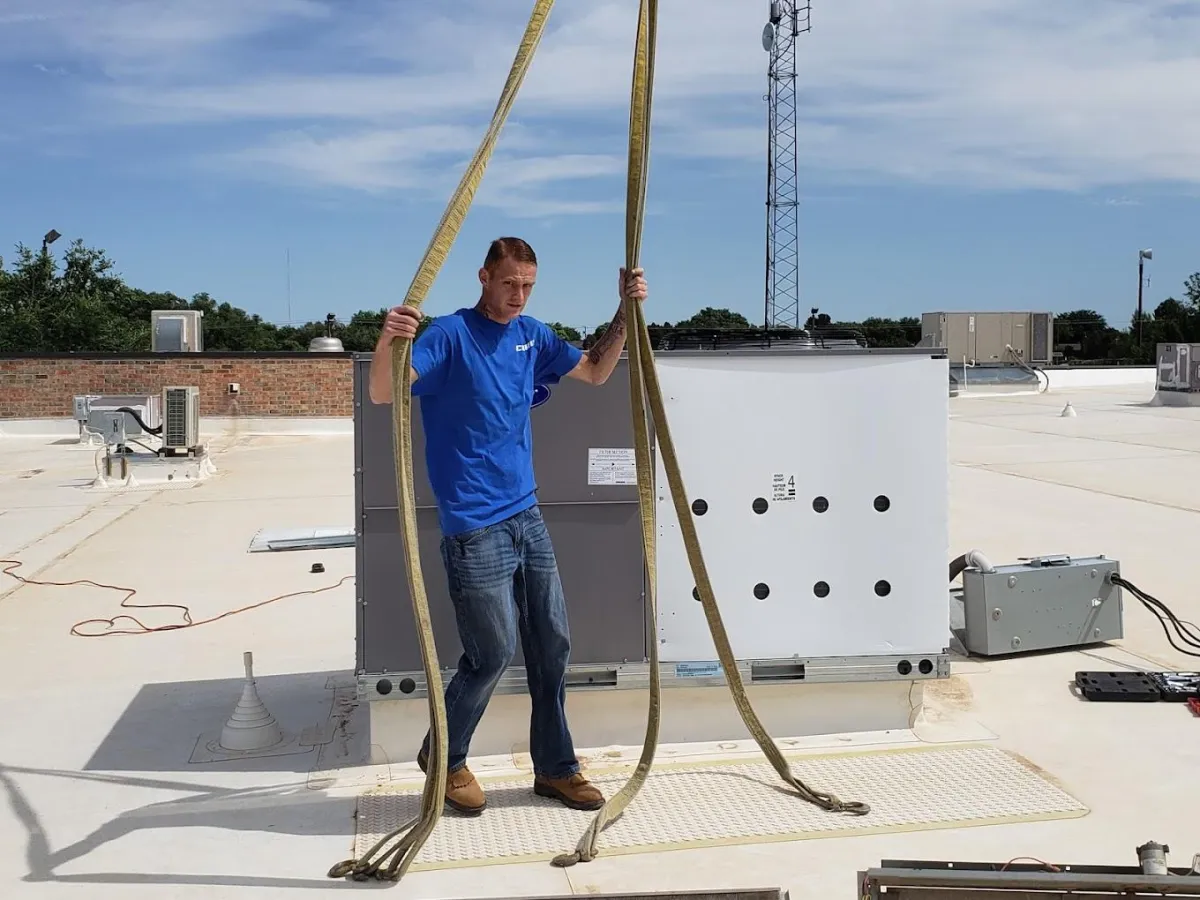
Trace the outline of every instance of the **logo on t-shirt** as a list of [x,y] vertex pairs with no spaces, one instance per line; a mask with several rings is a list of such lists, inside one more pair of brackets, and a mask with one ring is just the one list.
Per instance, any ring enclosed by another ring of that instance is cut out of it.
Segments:
[[535,384],[532,397],[531,408],[536,408],[549,400],[552,392],[548,386],[540,384]]
[[523,352],[527,351],[535,346],[535,341],[531,339],[531,340],[523,344],[519,344],[514,347],[517,352]]

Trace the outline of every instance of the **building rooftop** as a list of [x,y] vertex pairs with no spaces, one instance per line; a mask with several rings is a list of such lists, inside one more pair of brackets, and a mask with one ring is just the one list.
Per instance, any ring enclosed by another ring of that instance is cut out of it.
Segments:
[[[90,490],[100,460],[96,449],[76,443],[68,422],[55,435],[0,432],[0,558],[22,563],[12,574],[60,584],[46,587],[0,576],[0,704],[10,712],[0,738],[0,895],[7,897],[235,897],[334,896],[375,887],[330,880],[327,868],[351,855],[356,797],[367,787],[421,777],[412,763],[367,766],[366,708],[353,700],[355,621],[354,549],[251,553],[247,549],[260,530],[353,526],[353,444],[348,421],[344,432],[273,434],[224,429],[209,444],[218,473],[197,486],[155,484],[120,490]],[[995,745],[1020,756],[1089,809],[1082,818],[614,855],[563,870],[542,862],[410,872],[392,896],[463,898],[779,886],[795,899],[852,897],[854,873],[887,859],[1000,860],[1022,857],[1102,865],[1135,865],[1134,847],[1151,839],[1171,846],[1174,865],[1186,865],[1199,849],[1194,812],[1200,799],[1195,763],[1200,721],[1181,704],[1087,703],[1068,688],[1077,669],[1195,669],[1169,645],[1157,620],[1126,593],[1124,639],[1113,644],[1004,659],[953,657],[951,679],[925,683],[926,708],[909,733],[888,736],[897,746],[965,741]],[[1200,621],[1194,554],[1200,506],[1200,410],[1151,407],[1152,384],[1053,388],[1049,393],[958,397],[951,402],[951,554],[978,547],[997,565],[1052,553],[1116,558],[1125,577],[1169,605],[1182,620]],[[297,733],[296,753],[214,764],[205,756],[242,691],[242,652],[252,650],[259,694],[284,729]],[[290,593],[288,597],[197,627],[98,637],[73,635],[103,632],[107,618],[132,631],[181,624],[184,606],[197,622]],[[332,724],[336,736],[314,751],[301,732]],[[837,749],[846,739],[834,734],[802,742],[806,752]],[[589,817],[560,836],[563,851],[573,847]],[[520,770],[517,760],[483,762],[494,774]],[[176,604],[170,607],[119,609],[125,604]],[[1068,400],[1077,416],[1059,416]]]

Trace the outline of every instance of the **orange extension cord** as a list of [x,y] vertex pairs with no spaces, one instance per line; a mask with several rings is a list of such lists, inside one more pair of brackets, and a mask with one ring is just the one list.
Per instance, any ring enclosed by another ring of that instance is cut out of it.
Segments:
[[[304,595],[313,595],[332,590],[356,576],[344,576],[337,583],[314,589],[297,591],[278,595],[256,603],[224,612],[206,619],[193,620],[190,609],[185,605],[168,603],[138,604],[130,602],[137,592],[134,588],[101,583],[88,579],[81,579],[68,582],[49,581],[27,578],[15,573],[24,563],[14,560],[0,559],[0,572],[26,585],[51,586],[65,586],[87,585],[125,593],[119,607],[129,609],[174,609],[182,612],[183,622],[152,627],[148,626],[132,615],[121,615],[108,619],[102,618],[82,620],[71,627],[70,634],[81,637],[101,637],[119,635],[138,635],[177,630],[208,624],[238,614],[250,611],[281,600]],[[139,629],[116,629],[116,622],[125,619],[135,622]],[[80,630],[88,625],[104,624],[106,630],[87,632]]]

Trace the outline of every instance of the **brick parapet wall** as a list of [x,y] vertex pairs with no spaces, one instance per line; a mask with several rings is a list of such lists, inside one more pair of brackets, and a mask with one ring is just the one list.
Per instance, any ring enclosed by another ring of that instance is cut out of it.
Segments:
[[[67,418],[73,416],[73,397],[84,394],[118,395],[159,393],[164,386],[197,386],[200,390],[200,407],[202,416],[305,417],[351,417],[353,409],[353,357],[347,353],[194,353],[172,354],[114,354],[0,355],[0,419]],[[228,391],[230,382],[241,386],[237,395]]]

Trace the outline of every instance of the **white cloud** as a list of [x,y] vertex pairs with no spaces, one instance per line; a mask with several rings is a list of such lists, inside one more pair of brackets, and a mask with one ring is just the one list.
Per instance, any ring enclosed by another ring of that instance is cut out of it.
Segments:
[[5,0],[6,11],[0,22],[11,26],[0,31],[0,46],[10,56],[47,49],[75,57],[84,64],[97,66],[109,77],[147,77],[172,71],[180,71],[197,62],[193,54],[218,54],[223,45],[293,23],[326,18],[331,9],[316,0],[59,0],[52,5],[38,0]]
[[473,131],[462,126],[425,125],[405,129],[375,130],[327,135],[306,131],[278,133],[260,145],[222,155],[215,161],[242,166],[246,171],[266,173],[270,177],[304,183],[377,192],[382,190],[420,188],[427,179],[426,165],[430,159],[469,155],[478,138]]
[[[908,181],[988,189],[1079,190],[1200,180],[1200,20],[1192,5],[1166,0],[816,0],[812,32],[799,36],[802,165],[828,183]],[[2,46],[31,53],[46,66],[83,58],[106,74],[83,83],[92,123],[188,128],[200,148],[241,140],[240,150],[212,154],[213,162],[324,186],[367,191],[435,191],[455,182],[491,114],[532,0],[488,0],[319,3],[314,0],[74,0],[54,6],[13,0]],[[478,200],[530,215],[594,212],[620,205],[636,0],[561,1],[556,10]],[[707,0],[662,0],[654,136],[657,155],[760,168],[766,151],[766,57],[758,40],[768,4]],[[609,186],[599,200],[588,184]]]

